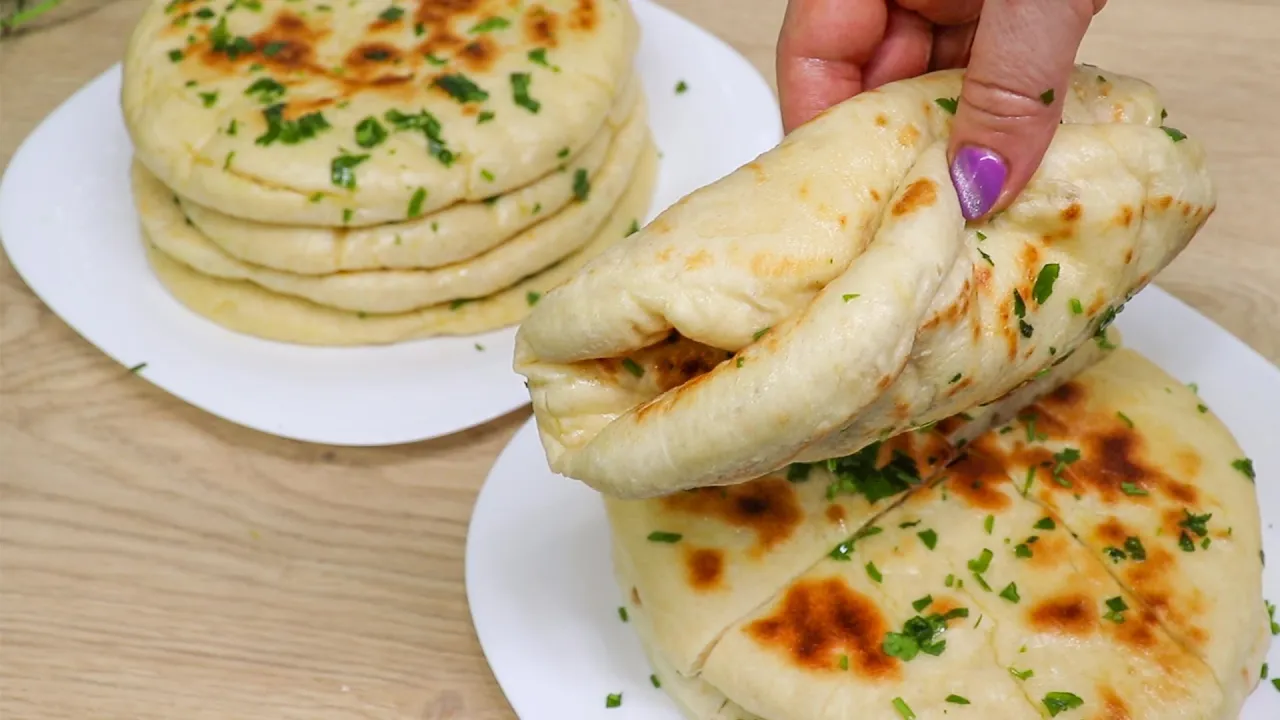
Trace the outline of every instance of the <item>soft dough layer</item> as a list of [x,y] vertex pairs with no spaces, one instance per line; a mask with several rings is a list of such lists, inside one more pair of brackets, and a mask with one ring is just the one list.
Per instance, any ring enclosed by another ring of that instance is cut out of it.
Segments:
[[374,315],[331,309],[300,299],[273,293],[248,282],[221,279],[204,275],[162,253],[145,235],[148,259],[161,282],[172,295],[190,309],[234,331],[285,342],[330,346],[384,344],[440,335],[468,335],[518,323],[541,298],[591,258],[625,237],[635,222],[649,211],[658,165],[655,148],[648,145],[629,188],[586,246],[558,263],[503,290],[483,298],[440,304],[405,313]]
[[[938,72],[859,95],[793,132],[777,148],[671,207],[638,234],[599,258],[545,300],[520,327],[515,368],[527,377],[543,444],[553,470],[618,497],[645,497],[688,488],[744,482],[795,462],[845,455],[884,438],[994,400],[1074,351],[1111,320],[1122,304],[1179,253],[1216,206],[1201,147],[1175,131],[1159,127],[1162,112],[1156,92],[1143,82],[1083,67],[1073,77],[1062,124],[1037,175],[1011,208],[983,223],[965,224],[949,181],[945,152],[951,117],[944,106],[960,91],[960,71]],[[627,357],[643,372],[606,372]]]
[[[798,538],[817,533],[878,487],[884,474],[845,459],[840,483],[815,468],[807,479],[766,478],[725,489],[692,491],[705,505],[690,517],[680,499],[608,500],[618,579],[659,677],[691,719],[758,717],[773,720],[899,719],[898,699],[920,719],[966,717],[1015,720],[1046,717],[1056,707],[1067,717],[1143,720],[1234,720],[1257,679],[1271,637],[1261,593],[1260,522],[1254,484],[1238,463],[1245,454],[1219,420],[1189,390],[1142,356],[1121,348],[1018,414],[1017,420],[979,436],[930,481],[886,499],[876,511],[844,526],[846,542],[810,551],[808,565],[780,577],[771,551],[740,552],[739,544],[766,531]],[[932,621],[937,626],[912,653],[902,642],[914,624]],[[700,631],[701,647],[690,647],[684,634],[713,615],[706,607],[734,608]],[[652,542],[653,531],[679,533],[676,542]]]

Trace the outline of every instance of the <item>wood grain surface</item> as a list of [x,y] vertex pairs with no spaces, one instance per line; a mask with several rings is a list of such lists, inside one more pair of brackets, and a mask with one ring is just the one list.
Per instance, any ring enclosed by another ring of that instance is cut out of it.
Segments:
[[[470,623],[463,587],[463,542],[474,496],[494,458],[527,414],[523,410],[474,430],[439,440],[398,448],[346,450],[300,444],[242,429],[185,405],[106,358],[50,314],[0,257],[0,718],[239,718],[402,718],[513,718],[483,659]],[[1280,242],[1275,229],[1280,147],[1272,122],[1280,113],[1279,5],[1267,0],[1127,0],[1111,3],[1096,22],[1080,60],[1152,80],[1166,93],[1175,125],[1207,143],[1222,196],[1217,216],[1159,282],[1276,362],[1280,357]],[[0,166],[37,122],[82,84],[116,62],[144,0],[67,0],[84,8],[0,43]],[[665,0],[668,5],[732,43],[773,79],[772,53],[784,0]]]

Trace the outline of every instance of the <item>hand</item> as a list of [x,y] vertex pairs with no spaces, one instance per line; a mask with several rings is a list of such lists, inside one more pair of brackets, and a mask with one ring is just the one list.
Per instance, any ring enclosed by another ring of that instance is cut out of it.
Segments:
[[789,132],[829,107],[868,89],[942,68],[968,67],[949,145],[950,172],[966,219],[973,220],[1005,208],[1025,186],[1041,162],[1062,115],[1062,105],[1078,48],[1093,16],[1103,8],[1104,0],[790,0],[778,45],[777,70],[784,125]]

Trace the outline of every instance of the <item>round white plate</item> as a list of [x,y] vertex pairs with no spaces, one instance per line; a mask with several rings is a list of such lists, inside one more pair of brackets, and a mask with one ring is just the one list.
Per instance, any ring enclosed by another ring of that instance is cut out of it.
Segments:
[[[641,720],[682,720],[674,704],[648,681],[651,671],[636,638],[616,613],[623,601],[613,581],[608,530],[600,497],[585,485],[550,473],[532,420],[519,431],[495,463],[475,505],[466,548],[466,586],[472,617],[483,651],[510,704],[522,720]],[[1152,287],[1137,295],[1116,321],[1127,346],[1139,351],[1183,381],[1197,383],[1202,397],[1232,430],[1255,464],[1267,557],[1280,557],[1280,532],[1273,527],[1280,518],[1280,445],[1274,441],[1280,423],[1280,371],[1237,339],[1162,290]],[[1280,717],[1280,693],[1266,680],[1249,699],[1241,720],[1273,720]],[[1280,563],[1267,563],[1264,580],[1264,596],[1280,602]],[[622,707],[605,710],[605,696],[622,692]],[[1280,644],[1276,642],[1269,657],[1271,667],[1280,669]]]
[[[139,236],[128,179],[132,149],[119,107],[121,70],[118,64],[77,92],[38,126],[18,150],[0,183],[0,237],[10,260],[29,287],[76,332],[127,368],[146,363],[138,374],[179,398],[233,422],[287,438],[338,445],[390,445],[444,435],[490,420],[529,402],[522,380],[511,369],[515,330],[510,328],[472,337],[430,339],[382,348],[312,348],[272,342],[232,333],[192,313],[172,299],[150,272]],[[727,174],[777,143],[782,135],[777,104],[767,83],[745,59],[713,36],[649,0],[631,0],[644,32],[636,63],[648,96],[650,124],[663,161],[649,219],[684,195]],[[687,92],[674,91],[681,80],[687,84]]]

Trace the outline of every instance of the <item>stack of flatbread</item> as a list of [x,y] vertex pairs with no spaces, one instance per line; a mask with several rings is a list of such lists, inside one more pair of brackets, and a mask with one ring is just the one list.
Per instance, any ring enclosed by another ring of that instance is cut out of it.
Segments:
[[519,322],[548,290],[637,227],[648,211],[658,161],[648,132],[645,102],[632,64],[639,31],[628,3],[611,0],[547,0],[537,3],[384,0],[377,2],[154,0],[137,25],[126,52],[122,102],[136,154],[131,180],[150,263],[167,290],[193,310],[236,331],[283,341],[324,346],[387,343],[440,334],[469,334]]
[[1262,554],[1253,466],[1228,431],[1194,393],[1121,343],[1111,324],[1126,301],[1177,256],[1212,213],[1217,202],[1201,146],[1170,126],[1156,90],[1138,80],[1082,65],[1061,100],[1065,119],[1033,181],[1010,208],[983,222],[965,223],[947,174],[946,143],[963,75],[951,70],[889,85],[839,104],[739,171],[690,195],[548,295],[519,329],[514,366],[527,377],[540,436],[552,469],[603,492],[613,536],[614,564],[629,618],[647,649],[659,684],[692,720],[1013,719],[1052,717],[1142,720],[1234,718],[1261,675],[1270,627],[1261,594]]

